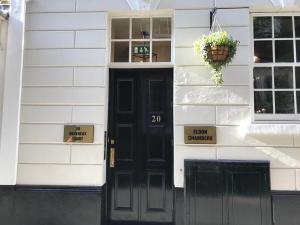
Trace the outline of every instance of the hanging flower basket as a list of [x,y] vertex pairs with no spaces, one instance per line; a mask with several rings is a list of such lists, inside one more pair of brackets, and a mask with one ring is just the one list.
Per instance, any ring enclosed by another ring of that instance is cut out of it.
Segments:
[[231,62],[236,54],[236,52],[239,41],[234,40],[227,32],[221,31],[217,31],[219,32],[214,32],[205,37],[205,35],[199,40],[194,43],[194,48],[195,52],[201,56],[203,62],[208,65],[213,69],[211,78],[217,87],[223,83],[223,79],[221,70]]
[[216,62],[225,60],[228,57],[229,53],[229,47],[227,46],[209,46],[209,48],[208,53],[210,58],[212,58],[212,60]]

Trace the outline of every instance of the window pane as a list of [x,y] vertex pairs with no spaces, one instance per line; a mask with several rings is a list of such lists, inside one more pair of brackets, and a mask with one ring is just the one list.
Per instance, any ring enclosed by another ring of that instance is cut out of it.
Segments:
[[296,37],[300,37],[300,17],[295,17],[295,35]]
[[154,39],[165,38],[171,38],[171,18],[153,18],[153,37]]
[[281,41],[275,41],[275,61],[278,62],[294,62],[294,58],[293,41],[291,40],[287,40],[289,41],[283,40],[285,41],[279,40]]
[[294,92],[290,91],[283,91],[281,92],[275,92],[275,113],[286,114],[290,113],[288,114],[294,113]]
[[153,42],[153,53],[152,58],[153,56],[153,62],[170,62],[171,60],[171,42],[169,41],[157,41]]
[[136,19],[132,19],[132,38],[135,39],[149,39],[150,37],[150,18],[134,18]]
[[292,17],[274,17],[274,30],[275,38],[286,38],[293,37]]
[[149,62],[150,60],[150,42],[132,42],[132,62]]
[[300,87],[300,67],[296,67],[295,70],[296,84],[296,88],[299,89]]
[[296,48],[297,62],[300,62],[300,42],[298,39],[296,42]]
[[112,19],[112,31],[111,38],[114,39],[129,39],[129,19]]
[[270,17],[255,17],[254,20],[254,38],[272,38],[272,18]]
[[297,106],[298,114],[300,114],[300,92],[298,92],[296,93],[297,97]]
[[254,62],[257,63],[264,63],[273,62],[273,54],[272,45],[272,41],[255,41],[254,44]]
[[129,42],[112,42],[111,45],[111,61],[114,62],[129,62]]
[[262,113],[273,113],[273,101],[272,92],[270,91],[261,91],[259,92],[254,92],[254,99],[255,109],[255,113],[261,114]]
[[272,88],[272,68],[268,68],[262,67],[263,68],[258,67],[260,68],[254,68],[254,72],[253,70],[254,76],[254,88],[257,89],[268,89]]
[[281,89],[288,88],[293,88],[293,67],[275,67],[274,70],[274,76],[275,88],[283,88]]

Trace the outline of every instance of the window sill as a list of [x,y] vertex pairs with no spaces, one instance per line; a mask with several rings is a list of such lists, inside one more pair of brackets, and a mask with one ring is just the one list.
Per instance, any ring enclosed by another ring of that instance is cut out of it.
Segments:
[[247,125],[245,131],[246,131],[246,135],[250,136],[265,135],[299,135],[300,133],[300,124],[250,124],[252,125]]

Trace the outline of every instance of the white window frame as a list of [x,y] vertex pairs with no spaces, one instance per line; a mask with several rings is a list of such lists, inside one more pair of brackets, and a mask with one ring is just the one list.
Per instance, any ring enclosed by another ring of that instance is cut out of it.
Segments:
[[[127,13],[123,14],[119,13],[110,13],[109,18],[108,47],[108,53],[107,59],[109,68],[170,68],[174,67],[174,12],[167,10],[154,10],[156,11],[141,12]],[[152,62],[152,56],[150,53],[150,62],[131,62],[132,52],[132,42],[137,41],[150,41],[150,52],[152,52],[152,41],[171,41],[171,62]],[[150,39],[131,39],[131,33],[129,39],[111,39],[112,27],[112,19],[130,19],[130,24],[129,28],[131,32],[132,27],[132,19],[137,18],[150,18]],[[152,36],[152,24],[153,18],[171,18],[171,38],[153,39]],[[111,43],[115,41],[118,42],[129,42],[129,62],[111,62]]]
[[[300,40],[300,38],[295,38],[295,30],[293,33],[293,38],[275,38],[255,39],[253,29],[254,28],[253,21],[254,17],[272,17],[272,32],[274,32],[274,17],[279,16],[293,16],[293,30],[295,26],[294,20],[294,16],[300,16],[300,13],[287,13],[270,12],[266,13],[252,13],[250,17],[250,30],[251,52],[250,75],[251,103],[252,119],[253,123],[300,123],[300,114],[297,113],[296,90],[300,91],[300,89],[296,89],[295,70],[293,75],[294,89],[280,89],[281,92],[286,90],[294,92],[294,100],[295,114],[275,114],[275,101],[274,94],[276,89],[274,87],[274,67],[293,67],[293,71],[296,67],[300,67],[300,62],[297,62],[296,47],[296,40]],[[260,89],[260,91],[266,90],[267,91],[272,91],[273,97],[273,114],[256,114],[254,107],[254,78],[253,69],[256,67],[272,67],[272,89]],[[254,51],[254,40],[272,40],[273,54],[273,63],[253,63]],[[294,63],[275,63],[275,40],[293,40],[294,44]],[[297,110],[300,111],[300,109]]]

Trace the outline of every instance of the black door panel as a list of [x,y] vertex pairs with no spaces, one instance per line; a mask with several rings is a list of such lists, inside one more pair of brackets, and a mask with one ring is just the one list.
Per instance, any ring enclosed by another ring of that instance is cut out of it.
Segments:
[[271,225],[271,212],[269,163],[265,162],[220,161],[185,160],[185,205],[186,225]]
[[173,148],[171,144],[173,136],[173,109],[172,105],[173,91],[173,69],[146,69],[144,70],[110,70],[110,77],[109,127],[109,136],[110,142],[107,147],[115,149],[115,158],[114,168],[107,167],[108,195],[108,219],[111,224],[140,222],[161,223],[172,223],[173,219]]

